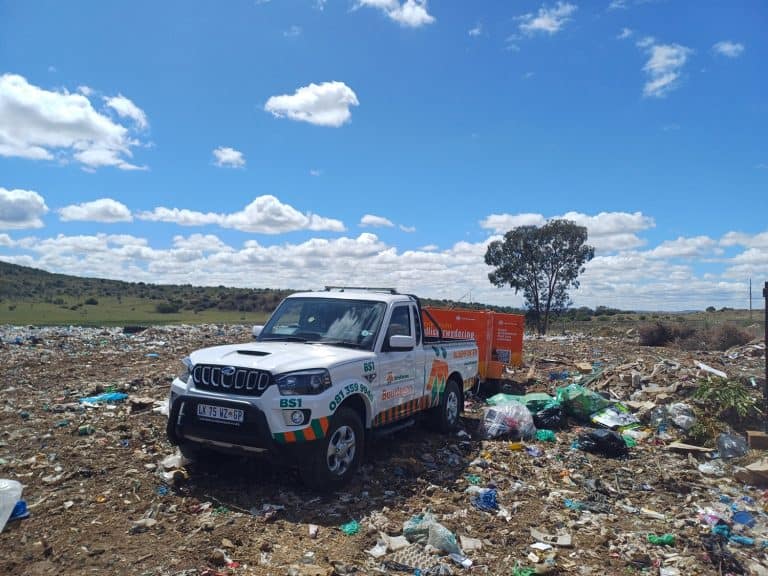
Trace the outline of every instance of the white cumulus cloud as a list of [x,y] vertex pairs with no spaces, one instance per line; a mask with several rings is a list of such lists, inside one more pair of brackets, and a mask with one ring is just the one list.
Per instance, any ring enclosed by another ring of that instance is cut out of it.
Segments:
[[427,0],[404,0],[401,4],[401,0],[358,0],[357,7],[370,7],[378,9],[386,14],[390,19],[395,21],[405,27],[417,28],[434,22],[435,18],[428,13]]
[[19,189],[10,190],[0,187],[0,229],[41,228],[43,224],[41,217],[48,212],[48,208],[42,196],[35,191]]
[[632,36],[633,35],[633,31],[631,29],[624,27],[620,33],[617,36],[618,39],[626,39]]
[[690,48],[677,44],[659,44],[645,42],[639,46],[644,46],[649,58],[643,68],[648,78],[644,86],[643,92],[644,96],[657,97],[663,97],[676,87],[682,70],[692,52]]
[[560,1],[553,7],[548,7],[544,5],[540,8],[537,13],[528,13],[517,18],[520,20],[519,28],[524,34],[531,35],[538,33],[546,33],[551,35],[560,31],[571,18],[577,9],[576,5]]
[[542,226],[546,221],[545,217],[541,214],[529,213],[523,213],[521,214],[491,214],[480,222],[481,227],[485,229],[489,229],[498,234],[503,234],[512,229],[522,226]]
[[286,117],[293,120],[302,121],[317,125],[324,126],[338,127],[349,121],[351,117],[350,107],[360,105],[357,97],[353,90],[344,83],[337,81],[332,81],[319,84],[312,83],[298,89],[291,95],[281,95],[269,97],[264,109],[279,118]]
[[533,213],[511,214],[493,214],[487,217],[480,222],[481,227],[492,231],[496,234],[503,234],[514,228],[522,226],[540,226],[544,224],[550,219],[564,219],[572,221],[578,225],[586,227],[588,232],[588,243],[603,251],[617,251],[640,247],[645,242],[636,234],[655,226],[654,219],[644,215],[640,212],[629,213],[623,212],[602,212],[592,216],[585,214],[571,211],[548,218],[540,214]]
[[715,43],[712,48],[715,53],[731,58],[737,58],[744,52],[744,46],[743,44],[730,41],[720,41]]
[[128,222],[132,221],[132,217],[131,212],[126,205],[113,199],[104,198],[93,201],[74,205],[67,206],[58,210],[61,221],[87,221],[107,223],[124,222]]
[[145,112],[137,106],[128,98],[120,94],[115,97],[109,97],[105,98],[106,105],[116,111],[119,116],[132,119],[140,129],[146,129],[148,126],[148,121]]
[[338,220],[301,212],[271,195],[264,195],[256,198],[241,211],[227,214],[210,212],[206,213],[185,209],[158,207],[151,211],[144,211],[137,214],[138,219],[149,221],[171,222],[184,226],[202,226],[211,224],[242,231],[269,234],[276,234],[299,230],[328,231],[340,232],[345,230],[343,223]]
[[365,214],[360,221],[359,226],[364,227],[393,227],[394,225],[392,221],[384,217],[369,214]]
[[655,248],[645,254],[650,258],[686,258],[699,257],[714,253],[718,253],[720,250],[717,246],[717,241],[704,235],[693,237],[678,237],[677,239],[665,241]]
[[483,31],[482,25],[483,24],[479,23],[477,25],[472,28],[468,31],[468,35],[472,37],[476,37],[481,35]]
[[[128,160],[132,157],[132,148],[139,144],[127,127],[115,122],[107,115],[96,110],[86,95],[82,94],[47,90],[31,84],[23,76],[12,74],[0,75],[0,156],[45,160],[73,158],[87,168],[92,169],[102,166],[112,166],[127,170],[140,168]],[[122,106],[123,113],[127,113],[128,108]]]
[[246,163],[243,153],[230,147],[219,147],[213,150],[214,162],[216,166],[238,168],[244,167]]

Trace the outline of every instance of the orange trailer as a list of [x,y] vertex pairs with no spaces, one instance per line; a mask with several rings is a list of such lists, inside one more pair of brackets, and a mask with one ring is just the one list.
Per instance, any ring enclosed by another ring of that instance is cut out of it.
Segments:
[[441,328],[443,338],[474,338],[477,344],[479,354],[478,371],[481,381],[501,379],[507,365],[518,367],[522,365],[522,355],[524,324],[524,315],[475,310],[455,309],[446,309],[427,307],[425,309],[429,314],[423,314],[425,335],[432,337],[438,336],[438,330],[428,316],[431,315]]

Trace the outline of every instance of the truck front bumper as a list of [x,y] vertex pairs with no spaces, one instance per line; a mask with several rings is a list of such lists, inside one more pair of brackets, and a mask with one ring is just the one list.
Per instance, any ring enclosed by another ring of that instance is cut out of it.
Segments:
[[[194,396],[181,395],[175,397],[170,408],[167,426],[167,436],[170,442],[176,445],[188,442],[207,445],[220,450],[254,452],[266,451],[275,452],[277,447],[270,432],[266,417],[262,410],[247,402],[235,400],[213,399]],[[241,410],[245,413],[242,422],[222,422],[199,418],[197,412],[197,407],[200,403]]]

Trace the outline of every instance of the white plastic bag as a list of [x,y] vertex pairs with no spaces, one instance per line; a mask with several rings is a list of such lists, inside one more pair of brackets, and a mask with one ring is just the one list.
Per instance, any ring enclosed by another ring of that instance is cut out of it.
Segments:
[[493,407],[485,408],[483,420],[481,425],[483,436],[488,439],[493,438],[508,437],[514,440],[531,438],[535,435],[536,430],[531,413],[526,406],[518,402],[511,402]]
[[14,509],[22,494],[22,486],[18,481],[6,479],[0,479],[0,533],[3,530]]

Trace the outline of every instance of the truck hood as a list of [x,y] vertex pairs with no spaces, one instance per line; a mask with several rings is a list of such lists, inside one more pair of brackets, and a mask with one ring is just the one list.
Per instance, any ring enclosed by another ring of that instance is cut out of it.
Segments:
[[342,364],[369,359],[375,356],[373,352],[318,343],[274,342],[252,342],[252,343],[218,346],[197,350],[189,355],[193,364],[208,364],[260,369],[269,371],[274,374],[292,371],[316,368],[331,368]]

